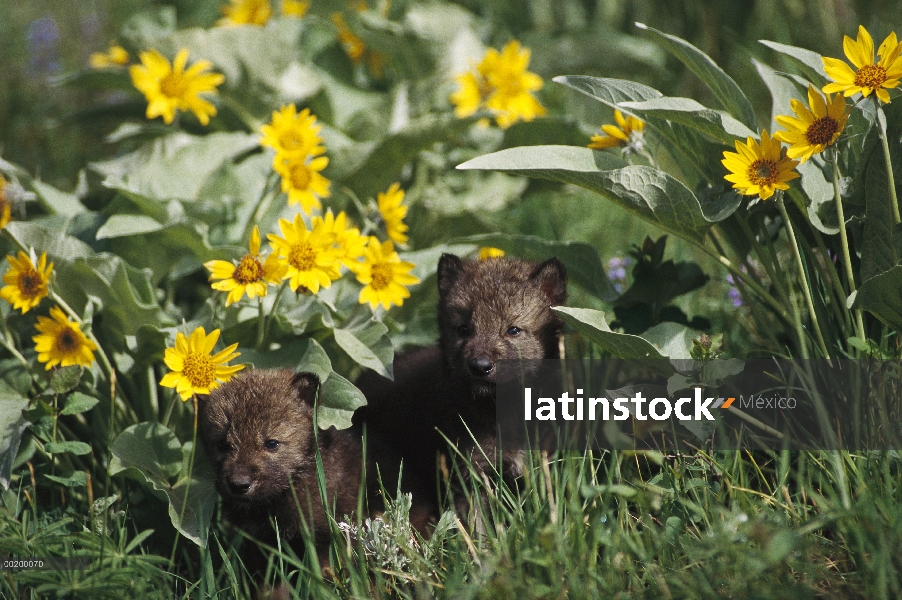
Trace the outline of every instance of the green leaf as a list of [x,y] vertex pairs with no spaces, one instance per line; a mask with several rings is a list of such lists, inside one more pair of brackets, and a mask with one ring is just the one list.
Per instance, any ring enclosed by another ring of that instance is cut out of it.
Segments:
[[65,487],[83,487],[87,485],[87,474],[83,471],[74,471],[68,476],[61,476],[45,475],[44,477]]
[[[806,71],[819,77],[824,80],[828,79],[823,64],[823,56],[810,50],[767,40],[759,40],[760,43],[775,51],[790,57],[806,68]],[[815,80],[814,76],[809,79]]]
[[639,337],[647,341],[662,355],[672,359],[686,360],[691,358],[690,351],[693,339],[699,336],[698,332],[681,324],[672,322],[663,322],[643,332]]
[[296,366],[296,372],[311,372],[317,375],[320,381],[325,381],[332,375],[332,365],[327,353],[315,339],[311,338],[306,338],[301,341],[299,351],[296,353],[301,357]]
[[90,167],[105,177],[103,186],[158,200],[179,199],[189,201],[197,200],[206,180],[225,163],[254,148],[259,147],[259,136],[255,134],[219,132],[203,136],[193,136],[182,133],[175,133],[159,138],[131,153],[108,161],[91,163]]
[[50,375],[49,388],[57,394],[62,394],[75,388],[80,381],[83,371],[82,367],[76,365],[55,369]]
[[65,405],[59,414],[66,415],[80,414],[90,410],[100,402],[97,398],[78,392],[73,392],[68,397]]
[[470,128],[476,120],[472,118],[460,119],[451,114],[434,114],[420,117],[399,131],[390,134],[378,141],[360,142],[343,151],[336,152],[324,174],[334,179],[341,180],[361,198],[373,197],[379,192],[385,191],[391,184],[399,179],[402,168],[422,150],[429,148],[437,142],[443,141]]
[[608,78],[601,78],[586,76],[560,76],[553,78],[554,82],[567,86],[618,110],[620,102],[640,102],[661,97],[662,93],[655,89],[633,81]]
[[637,27],[650,33],[672,54],[677,58],[709,87],[724,109],[749,128],[756,129],[756,120],[753,108],[751,104],[736,82],[719,67],[710,57],[688,42],[678,37],[670,35],[640,23],[636,23]]
[[623,102],[621,106],[645,118],[651,114],[685,125],[699,131],[712,141],[732,146],[736,138],[757,137],[756,133],[725,112],[708,108],[692,99],[676,97],[661,97],[642,102]]
[[761,78],[770,91],[772,99],[771,123],[768,129],[772,132],[776,131],[780,126],[775,121],[776,116],[783,115],[791,115],[791,100],[795,99],[804,102],[806,101],[805,94],[800,92],[799,88],[792,79],[776,71],[769,66],[752,58],[752,62]]
[[855,293],[848,298],[849,308],[857,308],[869,311],[884,323],[902,334],[902,296],[899,291],[902,290],[902,266],[896,266],[865,281]]
[[813,158],[795,167],[800,174],[800,183],[804,196],[798,193],[797,188],[791,187],[789,193],[797,203],[807,204],[807,210],[810,221],[818,230],[829,235],[835,235],[840,231],[836,212],[834,188],[819,165],[821,159]]
[[566,266],[568,279],[582,287],[605,302],[612,303],[619,295],[605,272],[596,248],[589,244],[581,242],[560,242],[548,240],[534,236],[505,234],[484,234],[452,239],[451,243],[463,243],[500,248],[510,255],[525,260],[539,262],[555,256]]
[[70,453],[76,455],[85,455],[90,454],[92,450],[90,445],[86,443],[77,441],[64,441],[62,442],[49,442],[44,445],[44,449],[48,454]]
[[18,451],[22,435],[28,424],[22,413],[23,409],[27,408],[29,400],[4,382],[0,380],[0,486],[5,490],[9,488],[12,466]]
[[56,214],[63,215],[68,217],[77,214],[87,212],[87,210],[81,203],[76,195],[63,192],[41,181],[33,180],[30,185],[37,195],[43,206],[49,214]]
[[321,387],[317,412],[318,425],[322,430],[333,426],[337,429],[345,429],[350,427],[353,413],[358,407],[366,405],[366,397],[352,383],[343,377],[333,372]]
[[897,260],[893,238],[894,219],[891,206],[885,161],[875,153],[870,161],[866,172],[865,187],[866,215],[861,243],[861,264],[860,271],[862,280],[866,281],[893,268],[897,264]]
[[596,344],[616,357],[623,359],[666,359],[650,342],[638,336],[613,332],[606,321],[604,312],[590,309],[563,307],[552,307],[552,311],[560,315],[566,323],[578,331],[589,340]]
[[131,426],[122,432],[111,445],[112,458],[109,467],[111,475],[123,474],[142,479],[151,485],[156,496],[169,500],[169,516],[174,526],[184,535],[202,547],[206,545],[207,530],[215,507],[216,493],[213,482],[213,473],[200,448],[197,448],[193,466],[190,461],[192,447],[190,441],[183,446],[173,432],[161,424],[145,422]]
[[154,47],[158,39],[167,36],[175,31],[177,20],[175,6],[160,6],[137,12],[130,17],[123,26],[121,32],[121,37],[124,43],[133,48],[143,48]]
[[347,329],[335,329],[333,333],[337,344],[344,351],[357,363],[375,371],[381,375],[390,379],[393,377],[391,363],[393,355],[391,342],[387,336],[387,329],[383,324],[372,320],[367,328],[353,332]]
[[606,153],[578,147],[562,146],[532,146],[504,150],[475,158],[458,166],[459,169],[499,170],[504,172],[575,184],[596,192],[615,202],[639,217],[671,233],[693,241],[700,241],[710,225],[703,213],[699,201],[692,192],[676,179],[661,171],[650,167],[639,165],[610,169]]

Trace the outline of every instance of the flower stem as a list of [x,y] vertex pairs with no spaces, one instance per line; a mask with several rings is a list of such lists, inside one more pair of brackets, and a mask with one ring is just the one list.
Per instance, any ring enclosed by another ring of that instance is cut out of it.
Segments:
[[818,342],[825,357],[830,358],[829,353],[820,329],[809,286],[808,280],[799,250],[798,243],[790,220],[784,204],[782,191],[777,191],[776,196],[777,205],[783,218],[786,229],[799,270],[801,281],[801,285]]
[[265,327],[264,328],[264,338],[268,336],[280,302],[284,292],[288,286],[287,280],[280,286],[273,304],[269,318]]
[[[847,233],[845,223],[844,211],[841,197],[839,179],[839,160],[838,151],[834,148],[832,155],[832,161],[833,170],[832,177],[837,215],[839,223],[840,235],[843,257],[849,288],[850,295],[856,291],[856,288],[852,266]],[[863,340],[866,338],[862,314],[860,309],[854,309],[856,324],[856,335]]]
[[263,344],[265,331],[265,315],[262,296],[258,296],[258,308],[257,331],[257,337],[255,347],[258,351],[261,349]]
[[243,233],[242,240],[249,240],[254,226],[258,225],[263,216],[268,209],[271,202],[276,194],[270,193],[274,183],[278,175],[275,171],[271,171],[265,183],[262,191]]
[[[873,96],[876,110],[876,117],[878,128],[878,132],[882,147],[887,171],[887,177],[890,197],[892,202],[893,215],[895,224],[899,224],[901,220],[893,172],[890,152],[885,125],[885,116],[876,95]],[[883,119],[880,118],[883,114]]]

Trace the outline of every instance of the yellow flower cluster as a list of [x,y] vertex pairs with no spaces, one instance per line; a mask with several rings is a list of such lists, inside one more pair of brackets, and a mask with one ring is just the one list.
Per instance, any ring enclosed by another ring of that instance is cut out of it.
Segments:
[[[57,365],[64,367],[76,365],[89,366],[94,362],[93,352],[98,349],[97,344],[81,331],[80,323],[71,321],[59,307],[54,306],[50,310],[50,318],[38,315],[36,327],[38,334],[32,338],[35,343],[35,349],[38,354],[38,361],[44,363],[47,370]],[[0,291],[0,297],[24,314],[39,305],[42,299],[48,296],[50,280],[53,270],[53,262],[48,264],[46,252],[42,253],[36,264],[34,257],[20,251],[18,257],[7,256],[9,268],[2,280],[6,284]]]
[[[873,37],[860,25],[856,41],[845,35],[843,45],[846,56],[855,68],[838,59],[823,56],[824,70],[832,81],[822,87],[823,94],[810,84],[808,91],[808,107],[796,100],[790,100],[794,116],[782,115],[775,117],[776,122],[787,129],[775,133],[772,138],[763,130],[759,143],[750,136],[745,143],[735,141],[736,152],[724,152],[723,164],[731,172],[724,177],[743,195],[759,195],[763,199],[768,199],[777,190],[789,189],[787,182],[799,176],[793,169],[799,164],[824,151],[838,140],[848,121],[848,107],[844,98],[860,94],[865,98],[873,93],[879,102],[890,103],[889,89],[898,88],[902,72],[902,45],[893,31],[888,35],[877,50],[879,60],[875,61]],[[781,142],[789,144],[788,150],[782,147]],[[843,95],[830,96],[839,91]]]
[[289,204],[300,204],[304,212],[308,214],[322,206],[320,200],[330,195],[330,181],[319,173],[328,165],[329,159],[322,155],[326,151],[318,134],[322,127],[316,123],[316,119],[307,108],[298,113],[293,103],[273,112],[271,123],[263,126],[261,144],[275,149],[273,168],[281,176],[282,190],[288,197]]
[[506,128],[521,120],[530,121],[536,117],[546,115],[546,110],[532,94],[543,87],[543,81],[538,75],[527,70],[530,59],[530,50],[521,47],[518,41],[512,40],[499,52],[493,48],[488,49],[482,60],[476,68],[455,77],[459,87],[449,98],[455,106],[455,115],[462,118],[472,115],[483,108],[493,112],[499,127]]

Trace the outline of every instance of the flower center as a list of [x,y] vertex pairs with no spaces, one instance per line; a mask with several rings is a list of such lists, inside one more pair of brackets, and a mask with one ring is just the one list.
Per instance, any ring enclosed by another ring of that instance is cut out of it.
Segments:
[[28,270],[20,273],[17,282],[20,293],[23,296],[33,298],[41,294],[43,289],[43,280],[37,272],[32,270]]
[[300,271],[309,271],[314,267],[317,253],[311,244],[305,242],[291,247],[288,258],[289,264]]
[[826,146],[832,142],[834,134],[839,130],[839,126],[836,120],[828,116],[817,119],[810,125],[806,131],[805,136],[809,144],[814,145],[822,145]]
[[290,174],[291,186],[298,190],[304,190],[308,189],[311,179],[311,174],[306,165],[300,164],[296,164],[291,166]]
[[289,151],[302,149],[306,143],[304,137],[297,129],[293,128],[283,132],[279,137],[279,142],[282,147]]
[[72,329],[68,327],[61,331],[56,339],[56,346],[59,351],[63,353],[72,353],[80,347],[80,342]]
[[263,278],[264,268],[259,258],[250,254],[246,254],[241,260],[234,272],[232,278],[240,284],[245,285],[257,282]]
[[160,90],[162,94],[170,98],[181,98],[185,96],[188,90],[188,82],[184,77],[176,73],[170,73],[163,78],[160,82]]
[[215,368],[208,355],[193,353],[187,355],[184,360],[182,372],[184,376],[188,379],[193,387],[200,388],[209,388],[215,381]]
[[885,81],[887,77],[885,68],[879,65],[865,65],[859,69],[856,73],[854,82],[856,86],[867,88],[876,89],[880,88]]
[[754,185],[771,185],[776,181],[778,172],[776,164],[770,160],[760,159],[750,165],[748,175],[750,182]]
[[377,291],[384,289],[391,283],[393,271],[391,264],[387,263],[377,263],[372,265],[371,271],[372,275],[372,279],[370,286]]

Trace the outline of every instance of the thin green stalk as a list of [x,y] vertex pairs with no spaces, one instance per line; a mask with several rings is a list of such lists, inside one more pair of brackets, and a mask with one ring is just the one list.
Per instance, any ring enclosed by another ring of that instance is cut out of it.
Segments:
[[784,204],[782,192],[777,190],[776,195],[777,205],[783,218],[786,229],[799,270],[801,281],[801,285],[818,342],[825,357],[830,358],[823,336],[820,329],[812,298],[808,280],[800,253],[798,243],[790,220]]
[[262,297],[258,297],[258,308],[257,331],[257,336],[255,346],[256,350],[261,350],[264,341],[265,327],[265,315]]
[[262,191],[243,233],[242,240],[249,240],[254,226],[258,224],[269,207],[276,195],[270,192],[278,175],[275,171],[271,171],[266,181]]
[[[838,151],[834,148],[831,161],[833,169],[832,180],[834,191],[835,202],[839,224],[841,244],[843,255],[843,261],[845,266],[850,295],[856,292],[856,288],[854,274],[852,267],[851,259],[840,190],[839,177]],[[854,309],[856,324],[856,333],[859,338],[866,339],[862,313],[859,309]],[[896,221],[898,224],[898,208],[895,208],[896,212]],[[892,178],[891,168],[890,170],[890,178]],[[885,137],[882,133],[881,140]],[[887,161],[889,160],[887,153]],[[893,197],[895,201],[895,195]]]
[[[876,94],[873,97],[875,107],[878,132],[882,147],[887,171],[887,177],[890,196],[892,204],[894,219],[894,224],[899,224],[902,219],[900,213],[895,185],[893,169],[892,168],[890,151],[885,126],[885,115],[882,110]],[[880,118],[883,114],[883,119]]]
[[834,301],[830,303],[833,308],[837,321],[843,325],[844,329],[851,327],[851,319],[849,313],[846,309],[846,299],[847,295],[842,288],[841,285],[838,272],[835,265],[831,259],[821,232],[809,222],[808,223],[812,235],[815,239],[822,258],[827,266],[827,276],[830,281],[830,286],[833,291]]
[[264,328],[264,338],[268,336],[280,302],[285,290],[288,286],[288,282],[284,281],[280,286],[273,304],[270,315]]

